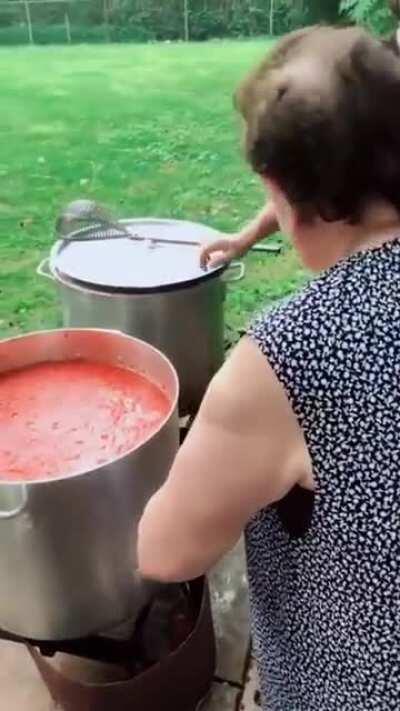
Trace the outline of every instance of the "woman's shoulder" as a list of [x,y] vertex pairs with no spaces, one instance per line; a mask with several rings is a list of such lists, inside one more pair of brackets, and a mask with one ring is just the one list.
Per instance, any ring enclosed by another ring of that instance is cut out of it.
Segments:
[[297,368],[314,369],[330,352],[340,337],[343,324],[351,320],[351,296],[346,264],[342,267],[326,272],[308,283],[305,287],[295,294],[266,309],[254,319],[250,326],[248,334],[272,364],[277,365],[290,362]]
[[272,305],[265,308],[255,319],[251,327],[252,329],[263,326],[267,329],[285,329],[292,328],[296,329],[307,324],[315,326],[326,323],[328,317],[336,322],[343,311],[350,307],[352,299],[360,282],[362,271],[358,270],[356,260],[350,260],[338,264],[309,281],[303,288],[294,294],[284,298]]
[[263,309],[255,318],[250,326],[250,330],[257,328],[275,329],[282,328],[286,331],[291,325],[297,329],[299,325],[311,321],[315,321],[323,317],[332,300],[332,296],[331,292],[332,288],[331,280],[325,274],[308,282],[304,287],[294,294],[285,297]]

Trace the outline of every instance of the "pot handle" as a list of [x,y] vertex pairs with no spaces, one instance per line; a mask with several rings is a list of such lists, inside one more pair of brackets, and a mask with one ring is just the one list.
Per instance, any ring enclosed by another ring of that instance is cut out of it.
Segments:
[[5,507],[0,509],[0,521],[5,520],[11,519],[17,517],[24,509],[27,503],[28,499],[27,487],[24,485],[18,485],[12,488],[13,494],[10,498],[10,508],[6,508],[3,502],[0,505],[0,507]]
[[36,270],[36,272],[39,276],[44,277],[51,280],[51,281],[55,281],[54,277],[49,267],[50,261],[48,256],[41,261]]
[[241,261],[234,261],[229,264],[224,275],[224,280],[229,283],[240,281],[244,278],[245,274],[245,264]]

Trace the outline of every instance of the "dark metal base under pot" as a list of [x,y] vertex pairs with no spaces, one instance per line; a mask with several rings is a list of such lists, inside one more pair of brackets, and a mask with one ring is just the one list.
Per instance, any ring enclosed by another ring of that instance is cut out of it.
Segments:
[[109,670],[104,664],[105,674],[103,680],[89,683],[67,675],[58,669],[34,648],[30,648],[31,655],[58,709],[64,711],[195,711],[199,703],[207,694],[211,686],[215,669],[215,640],[207,581],[203,578],[191,583],[190,588],[197,619],[192,632],[176,650],[143,672],[125,679],[126,672],[116,681],[108,681],[107,670],[111,679],[115,678],[115,664]]

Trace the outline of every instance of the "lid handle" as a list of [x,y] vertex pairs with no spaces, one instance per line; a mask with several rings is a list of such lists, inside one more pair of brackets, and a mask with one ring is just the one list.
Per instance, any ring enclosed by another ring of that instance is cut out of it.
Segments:
[[49,257],[45,257],[40,263],[37,267],[36,272],[39,276],[44,277],[52,281],[55,281],[54,277],[51,271],[50,265],[50,261]]
[[[9,485],[5,484],[3,488],[3,495],[1,496],[0,511],[0,521],[15,518],[23,511],[27,503],[28,499],[27,487],[24,484],[20,485]],[[9,509],[7,505],[10,505]]]
[[241,261],[234,261],[229,264],[225,272],[224,276],[224,280],[229,283],[237,282],[242,280],[245,275],[245,264]]

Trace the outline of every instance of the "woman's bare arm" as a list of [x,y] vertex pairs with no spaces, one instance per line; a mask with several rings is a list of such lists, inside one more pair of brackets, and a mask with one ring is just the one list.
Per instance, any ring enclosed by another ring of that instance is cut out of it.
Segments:
[[282,498],[297,483],[312,487],[311,465],[302,432],[293,413],[282,386],[265,358],[253,342],[246,338],[239,345],[211,384],[196,421],[179,452],[167,482],[149,502],[139,527],[138,559],[140,571],[144,577],[165,581],[176,581],[190,579],[204,573],[236,542],[250,517],[263,507]]

